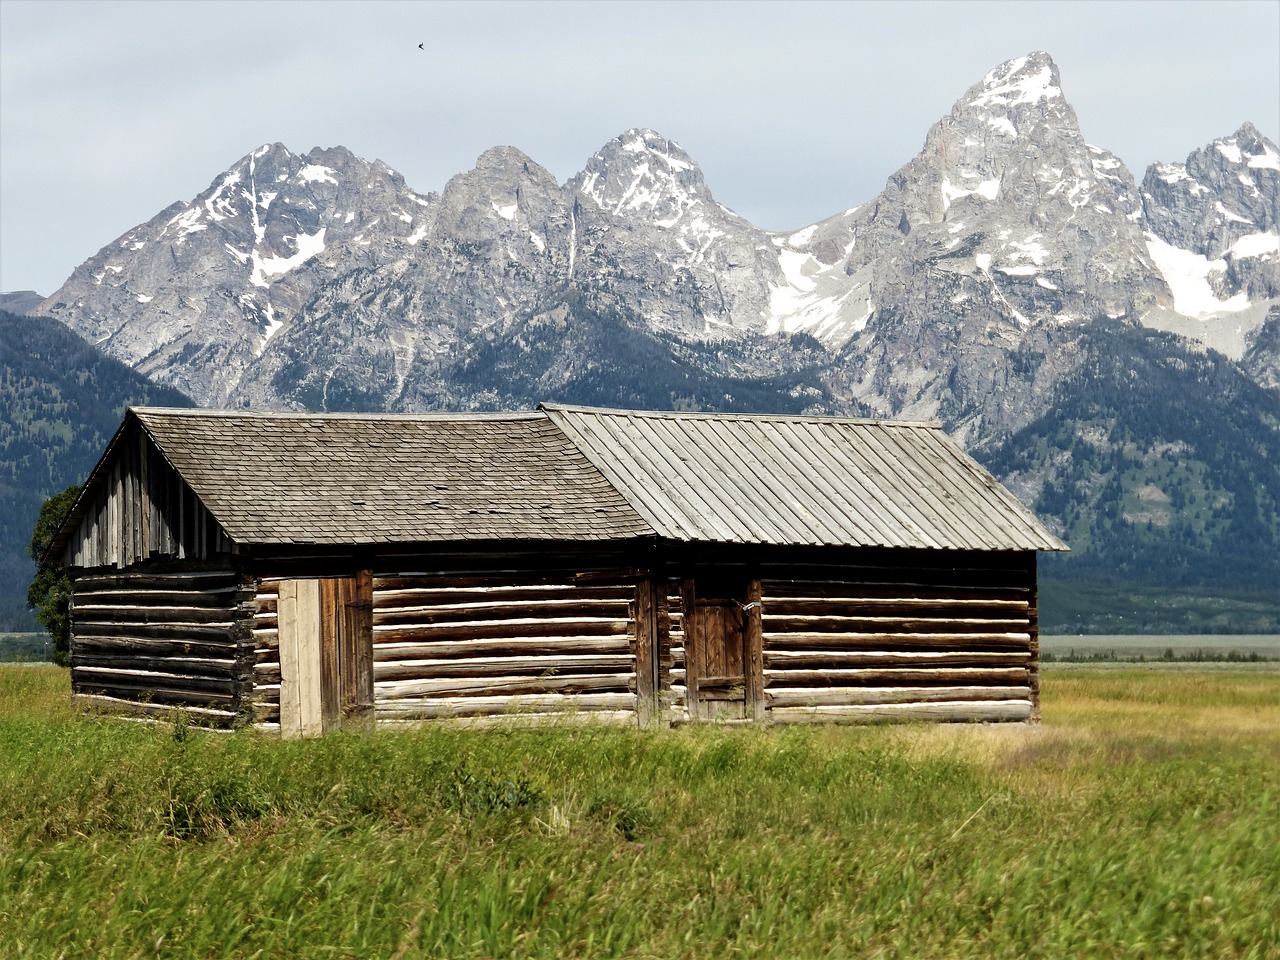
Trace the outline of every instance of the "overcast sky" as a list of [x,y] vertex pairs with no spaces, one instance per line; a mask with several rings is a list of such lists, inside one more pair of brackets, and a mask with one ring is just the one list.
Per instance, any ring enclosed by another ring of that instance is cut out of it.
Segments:
[[765,229],[795,229],[874,197],[891,174],[920,150],[929,127],[994,65],[1035,50],[1049,51],[1087,139],[1118,154],[1139,180],[1149,162],[1177,160],[1249,120],[1274,142],[1280,135],[1280,0],[1053,2],[632,3],[182,2],[75,2],[0,0],[0,290],[54,292],[81,261],[174,201],[191,199],[253,147],[277,140],[296,152],[337,144],[396,168],[420,193],[439,189],[491,145],[518,146],[564,182],[603,144],[629,127],[648,126],[681,143],[699,164],[716,199]]

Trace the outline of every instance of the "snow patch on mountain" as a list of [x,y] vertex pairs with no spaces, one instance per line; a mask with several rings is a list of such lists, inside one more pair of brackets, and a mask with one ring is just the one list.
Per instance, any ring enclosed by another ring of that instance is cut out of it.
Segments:
[[329,183],[337,186],[336,171],[329,167],[318,164],[308,164],[300,169],[296,176],[301,183]]
[[971,101],[974,106],[979,107],[994,105],[1008,106],[1030,104],[1061,97],[1062,93],[1054,75],[1052,64],[1044,62],[1045,54],[1033,55],[1012,60],[990,72],[984,78],[985,92]]
[[260,341],[255,350],[255,356],[260,356],[268,343],[272,338],[284,325],[283,321],[276,318],[274,305],[268,303],[264,309],[266,324]]
[[1235,241],[1229,250],[1230,254],[1237,258],[1266,258],[1280,253],[1280,232],[1262,232],[1244,236]]
[[1261,152],[1249,158],[1247,166],[1252,169],[1261,169],[1272,170],[1280,172],[1280,152],[1270,144],[1264,144]]
[[1224,301],[1215,294],[1209,279],[1213,273],[1226,273],[1226,260],[1210,260],[1199,254],[1172,246],[1152,234],[1146,234],[1147,246],[1153,260],[1161,271],[1173,295],[1175,309],[1184,316],[1201,319],[1225,313],[1239,312],[1249,307],[1251,301],[1243,292]]
[[276,256],[264,257],[255,250],[250,254],[253,264],[253,268],[249,281],[254,286],[265,288],[270,285],[267,278],[281,276],[311,259],[324,251],[326,228],[322,227],[316,233],[310,235],[302,233],[285,239],[294,243],[296,251],[293,255],[284,257]]
[[204,200],[204,204],[209,218],[215,221],[220,221],[236,216],[237,212],[234,202],[230,197],[223,194],[242,180],[239,169],[232,171],[225,176],[213,194]]
[[[1001,183],[1000,178],[991,179],[982,181],[972,188],[966,188],[953,185],[949,178],[944,177],[941,188],[944,211],[950,208],[953,202],[966,197],[975,195],[988,200],[994,200],[998,196]],[[976,177],[978,174],[967,174],[967,176]]]

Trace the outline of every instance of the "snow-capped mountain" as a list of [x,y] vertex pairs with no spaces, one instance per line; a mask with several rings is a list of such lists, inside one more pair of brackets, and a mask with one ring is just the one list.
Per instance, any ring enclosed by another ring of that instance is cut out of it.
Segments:
[[1148,168],[1141,189],[1148,248],[1172,289],[1174,311],[1154,313],[1146,323],[1197,339],[1238,360],[1256,337],[1269,307],[1280,302],[1280,151],[1247,122],[1234,133],[1190,154],[1185,163],[1159,163]]
[[192,201],[173,204],[146,223],[132,229],[84,263],[38,311],[56,317],[109,354],[206,404],[224,402],[234,391],[245,370],[255,365],[276,335],[324,284],[382,263],[391,251],[410,247],[425,235],[433,201],[414,192],[384,163],[368,162],[339,147],[298,156],[279,144],[267,144],[241,159]]
[[279,144],[261,147],[216,178],[208,190],[130,231],[87,262],[41,307],[115,356],[209,405],[413,410],[522,404],[553,397],[624,403],[723,405],[742,404],[941,419],[972,447],[1006,436],[1045,412],[1079,363],[1078,332],[1103,318],[1179,331],[1264,371],[1277,369],[1262,322],[1280,292],[1280,151],[1250,125],[1192,154],[1185,164],[1155,165],[1139,187],[1120,159],[1084,140],[1052,59],[1037,52],[1000,65],[969,90],[927,134],[922,152],[891,176],[879,196],[793,234],[767,234],[715,201],[696,163],[679,145],[650,130],[630,130],[607,143],[564,185],[518,149],[497,146],[435,194],[417,194],[386,164],[363,161],[341,147],[297,157]]
[[[1062,95],[1056,66],[1042,53],[1004,63],[971,89],[928,133],[923,151],[891,177],[883,193],[871,202],[778,241],[781,249],[808,255],[806,260],[784,254],[793,291],[825,273],[866,278],[852,288],[840,280],[826,299],[833,309],[781,313],[777,322],[785,329],[807,329],[831,343],[842,344],[862,332],[877,311],[909,309],[916,290],[929,293],[936,317],[966,312],[983,302],[1020,328],[1047,320],[1062,324],[1086,320],[1067,299],[1078,292],[1113,316],[1131,313],[1149,298],[1155,267],[1145,255],[1140,227],[1141,210],[1134,182],[1118,159],[1082,140],[1074,113]],[[911,283],[894,266],[907,266]]]
[[775,293],[774,322],[781,330],[810,332],[841,352],[854,394],[878,413],[944,418],[965,438],[1007,431],[1049,402],[1050,390],[1071,364],[1071,353],[1056,348],[1071,339],[1072,329],[1099,316],[1138,318],[1169,299],[1161,274],[1148,255],[1141,228],[1142,212],[1135,181],[1116,157],[1083,141],[1074,112],[1062,94],[1056,65],[1043,53],[1003,63],[972,87],[928,133],[922,153],[890,177],[884,191],[869,203],[777,241],[789,284]]
[[620,303],[637,312],[655,330],[699,337],[714,337],[763,332],[769,318],[770,282],[780,279],[778,262],[768,235],[717,202],[706,187],[701,170],[679,145],[649,130],[631,130],[607,143],[568,184],[575,223],[575,266],[580,276],[607,278],[615,283]]

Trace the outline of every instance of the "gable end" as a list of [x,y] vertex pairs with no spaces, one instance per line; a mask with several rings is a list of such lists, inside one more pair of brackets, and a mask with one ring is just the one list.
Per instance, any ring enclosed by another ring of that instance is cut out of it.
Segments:
[[111,567],[121,569],[152,559],[206,560],[235,552],[234,542],[172,465],[136,417],[130,414],[96,467],[58,536],[63,546],[63,562],[69,567],[84,569]]

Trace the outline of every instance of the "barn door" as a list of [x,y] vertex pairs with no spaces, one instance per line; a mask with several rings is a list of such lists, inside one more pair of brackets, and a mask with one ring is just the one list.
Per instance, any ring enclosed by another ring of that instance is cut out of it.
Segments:
[[280,723],[283,737],[315,736],[347,724],[362,723],[372,720],[373,701],[372,660],[371,575],[363,573],[351,578],[299,579],[281,581],[277,608],[281,671]]
[[752,584],[700,579],[686,580],[682,591],[686,618],[686,676],[690,719],[715,720],[741,720],[758,716],[757,705],[761,698],[759,674],[759,603],[751,603]]

